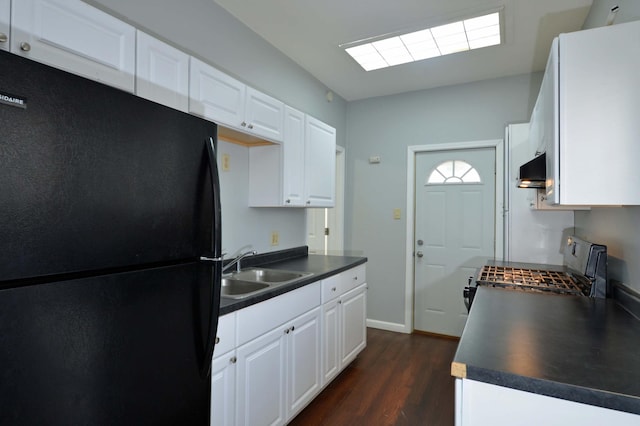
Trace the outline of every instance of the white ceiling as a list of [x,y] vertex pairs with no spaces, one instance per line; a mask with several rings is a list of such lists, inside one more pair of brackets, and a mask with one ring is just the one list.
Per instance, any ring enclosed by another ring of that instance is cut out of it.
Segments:
[[[538,71],[544,69],[552,39],[560,33],[579,30],[583,24],[593,0],[503,0],[499,2],[482,0],[211,0],[216,2],[335,92],[348,101]],[[502,45],[450,55],[373,71],[366,72],[338,45],[383,34],[434,26],[465,18],[478,12],[495,9],[503,6],[504,40]]]

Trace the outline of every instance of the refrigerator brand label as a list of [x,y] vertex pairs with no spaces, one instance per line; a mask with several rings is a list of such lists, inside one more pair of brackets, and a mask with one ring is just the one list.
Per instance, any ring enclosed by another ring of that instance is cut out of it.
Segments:
[[9,94],[4,92],[0,92],[0,103],[25,109],[27,108],[27,102],[26,98],[21,97]]

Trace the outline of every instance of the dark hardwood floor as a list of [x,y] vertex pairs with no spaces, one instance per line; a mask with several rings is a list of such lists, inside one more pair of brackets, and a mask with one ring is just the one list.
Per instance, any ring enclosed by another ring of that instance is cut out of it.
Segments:
[[450,426],[454,424],[454,379],[450,374],[450,365],[458,344],[457,340],[419,334],[410,335],[373,329],[367,329],[367,348],[304,410],[289,424],[294,426],[325,425],[337,426],[346,425],[417,425]]

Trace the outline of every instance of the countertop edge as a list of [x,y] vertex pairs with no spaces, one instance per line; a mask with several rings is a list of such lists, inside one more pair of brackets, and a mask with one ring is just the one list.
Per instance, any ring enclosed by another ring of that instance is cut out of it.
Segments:
[[[522,376],[504,372],[476,367],[463,364],[466,368],[466,377],[453,376],[500,386],[531,393],[600,407],[640,415],[640,399],[632,396],[619,394],[606,391],[536,378]],[[455,361],[451,364],[462,364]]]

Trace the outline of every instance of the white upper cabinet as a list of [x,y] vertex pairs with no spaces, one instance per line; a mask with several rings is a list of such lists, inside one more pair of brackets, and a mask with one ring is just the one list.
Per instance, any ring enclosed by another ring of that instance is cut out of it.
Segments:
[[299,111],[287,106],[285,112],[284,138],[282,146],[283,154],[282,162],[283,176],[283,199],[284,205],[296,206],[300,206],[304,205],[304,186],[305,164],[305,114]]
[[21,0],[12,2],[12,18],[11,51],[15,53],[29,58],[130,92],[134,92],[135,54],[135,28],[79,0]]
[[531,137],[536,138],[545,149],[547,162],[547,177],[546,181],[547,203],[563,205],[640,205],[640,175],[637,171],[640,154],[639,136],[640,132],[640,86],[638,78],[640,72],[640,21],[626,23],[560,35],[553,44],[539,97],[532,116]]
[[9,50],[10,40],[10,9],[11,0],[0,0],[0,50]]
[[335,178],[336,156],[336,130],[332,127],[312,117],[307,115],[305,129],[305,204],[309,206],[322,207],[333,207],[335,204]]
[[143,32],[137,31],[136,79],[136,95],[188,113],[189,101],[189,55]]
[[282,141],[284,132],[284,105],[281,101],[260,92],[250,87],[246,88],[245,118],[240,124],[240,128],[247,127],[251,133],[264,138],[275,141]]
[[211,66],[191,56],[190,85],[190,111],[196,114],[216,122],[231,125],[235,123],[238,127],[244,117],[244,103],[246,86],[240,82],[234,79]]
[[224,126],[228,127],[269,140],[278,142],[282,141],[284,120],[284,104],[276,99],[255,90],[209,65],[195,58],[191,58],[190,111]]
[[284,139],[282,145],[262,146],[254,147],[249,150],[249,205],[253,207],[333,207],[335,203],[335,182],[336,138],[335,129],[316,119],[287,106],[285,111]]

